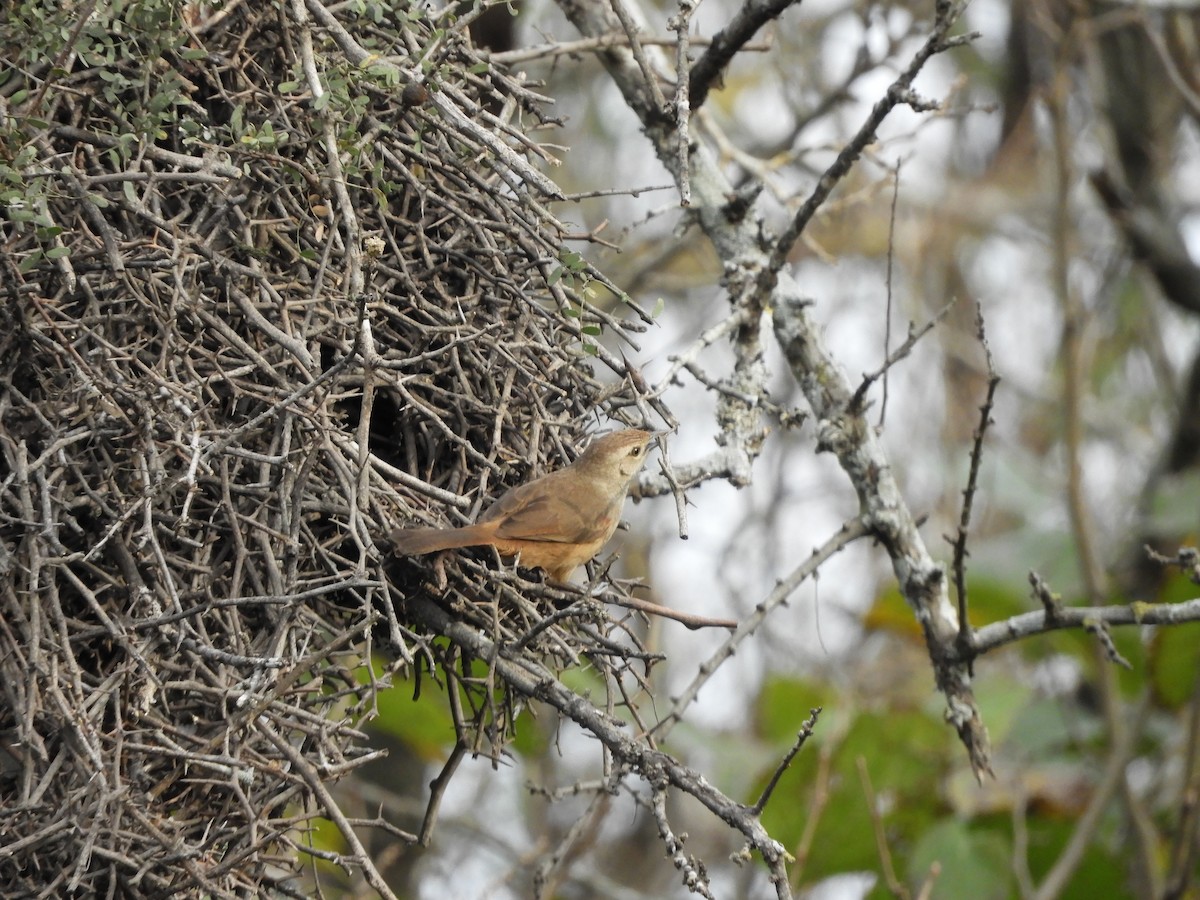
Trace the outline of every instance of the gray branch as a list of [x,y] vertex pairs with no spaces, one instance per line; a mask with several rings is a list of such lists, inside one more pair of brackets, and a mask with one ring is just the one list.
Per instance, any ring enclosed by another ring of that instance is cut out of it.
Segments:
[[[708,147],[697,142],[689,156],[693,215],[724,263],[724,283],[734,309],[750,317],[735,335],[735,350],[745,373],[761,374],[761,361],[755,359],[757,322],[770,309],[777,340],[816,417],[819,450],[834,452],[858,494],[863,521],[888,552],[900,588],[923,628],[938,687],[947,701],[946,719],[956,728],[978,777],[990,772],[988,736],[972,693],[968,665],[954,654],[959,628],[943,568],[933,560],[904,501],[885,452],[861,410],[852,411],[850,381],[826,348],[820,332],[805,314],[808,304],[787,268],[785,246],[791,246],[815,209],[829,194],[890,111],[898,104],[922,106],[909,87],[929,58],[956,43],[947,35],[964,8],[962,3],[939,2],[930,34],[883,99],[875,106],[836,166],[823,176],[806,215],[794,220],[783,237],[774,236],[761,203],[753,202],[747,208],[731,203],[736,194]],[[627,49],[612,46],[600,58],[640,121],[662,164],[680,180],[674,132],[651,101],[641,68]],[[607,5],[589,0],[558,0],[561,9],[585,37],[597,37],[621,28]],[[737,438],[754,455],[746,405],[732,403],[719,418],[726,438]]]
[[638,774],[653,788],[660,789],[670,784],[689,794],[723,821],[743,834],[751,847],[762,855],[770,870],[779,900],[788,900],[792,897],[786,873],[787,852],[779,842],[771,838],[751,808],[728,797],[711,785],[703,776],[680,763],[669,754],[653,748],[646,738],[635,738],[626,730],[626,726],[563,685],[552,672],[529,661],[528,657],[511,659],[481,632],[452,617],[422,594],[409,597],[409,610],[437,634],[442,634],[477,658],[490,661],[495,673],[510,689],[551,706],[561,715],[575,722],[602,742],[622,764]]

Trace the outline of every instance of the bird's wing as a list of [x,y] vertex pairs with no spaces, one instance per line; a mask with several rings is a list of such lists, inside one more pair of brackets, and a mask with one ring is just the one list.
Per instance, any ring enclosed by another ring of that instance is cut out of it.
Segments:
[[597,521],[594,511],[590,517],[582,514],[580,508],[599,509],[604,505],[598,500],[591,503],[580,497],[580,485],[575,487],[575,502],[566,502],[554,482],[538,481],[517,487],[505,494],[485,512],[480,521],[499,521],[496,537],[513,540],[537,540],[567,543],[586,543],[599,539],[607,527],[607,521]]

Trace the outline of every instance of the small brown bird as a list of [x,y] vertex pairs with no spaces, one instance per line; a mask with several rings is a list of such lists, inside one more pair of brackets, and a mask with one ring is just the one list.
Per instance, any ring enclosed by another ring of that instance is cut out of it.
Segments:
[[573,464],[509,490],[484,512],[477,524],[456,528],[403,528],[393,531],[390,537],[398,555],[419,555],[447,549],[475,546],[494,546],[502,557],[518,557],[521,567],[543,569],[552,581],[565,583],[578,566],[590,560],[608,541],[617,527],[629,484],[643,466],[647,448],[655,436],[647,431],[629,429],[596,438]]

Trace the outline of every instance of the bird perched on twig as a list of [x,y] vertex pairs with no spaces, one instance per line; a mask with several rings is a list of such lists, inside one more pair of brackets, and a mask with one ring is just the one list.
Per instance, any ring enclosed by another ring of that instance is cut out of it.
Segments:
[[484,512],[476,524],[455,528],[399,528],[389,535],[398,555],[413,556],[454,548],[492,545],[503,558],[517,557],[521,567],[543,569],[553,582],[565,583],[577,567],[595,556],[611,537],[618,523],[630,482],[643,467],[648,447],[656,436],[648,431],[629,429],[606,435],[594,440],[573,464],[509,490]]

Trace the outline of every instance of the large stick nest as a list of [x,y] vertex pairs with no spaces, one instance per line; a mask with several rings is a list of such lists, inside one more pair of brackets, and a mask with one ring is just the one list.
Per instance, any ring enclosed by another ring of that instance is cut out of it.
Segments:
[[[591,338],[637,329],[646,317],[626,300],[615,316],[588,303],[602,280],[571,252],[537,171],[541,100],[519,80],[484,63],[450,10],[394,21],[357,20],[343,3],[338,24],[318,3],[227,4],[219,12],[162,1],[59,9],[30,0],[0,26],[7,79],[0,87],[4,323],[0,331],[0,603],[0,880],[9,895],[163,896],[181,890],[239,897],[289,888],[310,815],[338,819],[323,785],[370,758],[356,725],[372,712],[374,692],[398,669],[416,667],[461,687],[450,691],[463,747],[495,753],[511,727],[513,699],[407,611],[406,597],[429,594],[518,655],[556,670],[585,656],[618,668],[629,661],[610,618],[590,604],[587,621],[556,611],[482,552],[446,566],[443,589],[428,562],[391,560],[380,540],[399,522],[465,521],[502,488],[569,460],[602,409],[614,418],[642,423],[623,364]],[[344,863],[367,866],[346,825]]]

